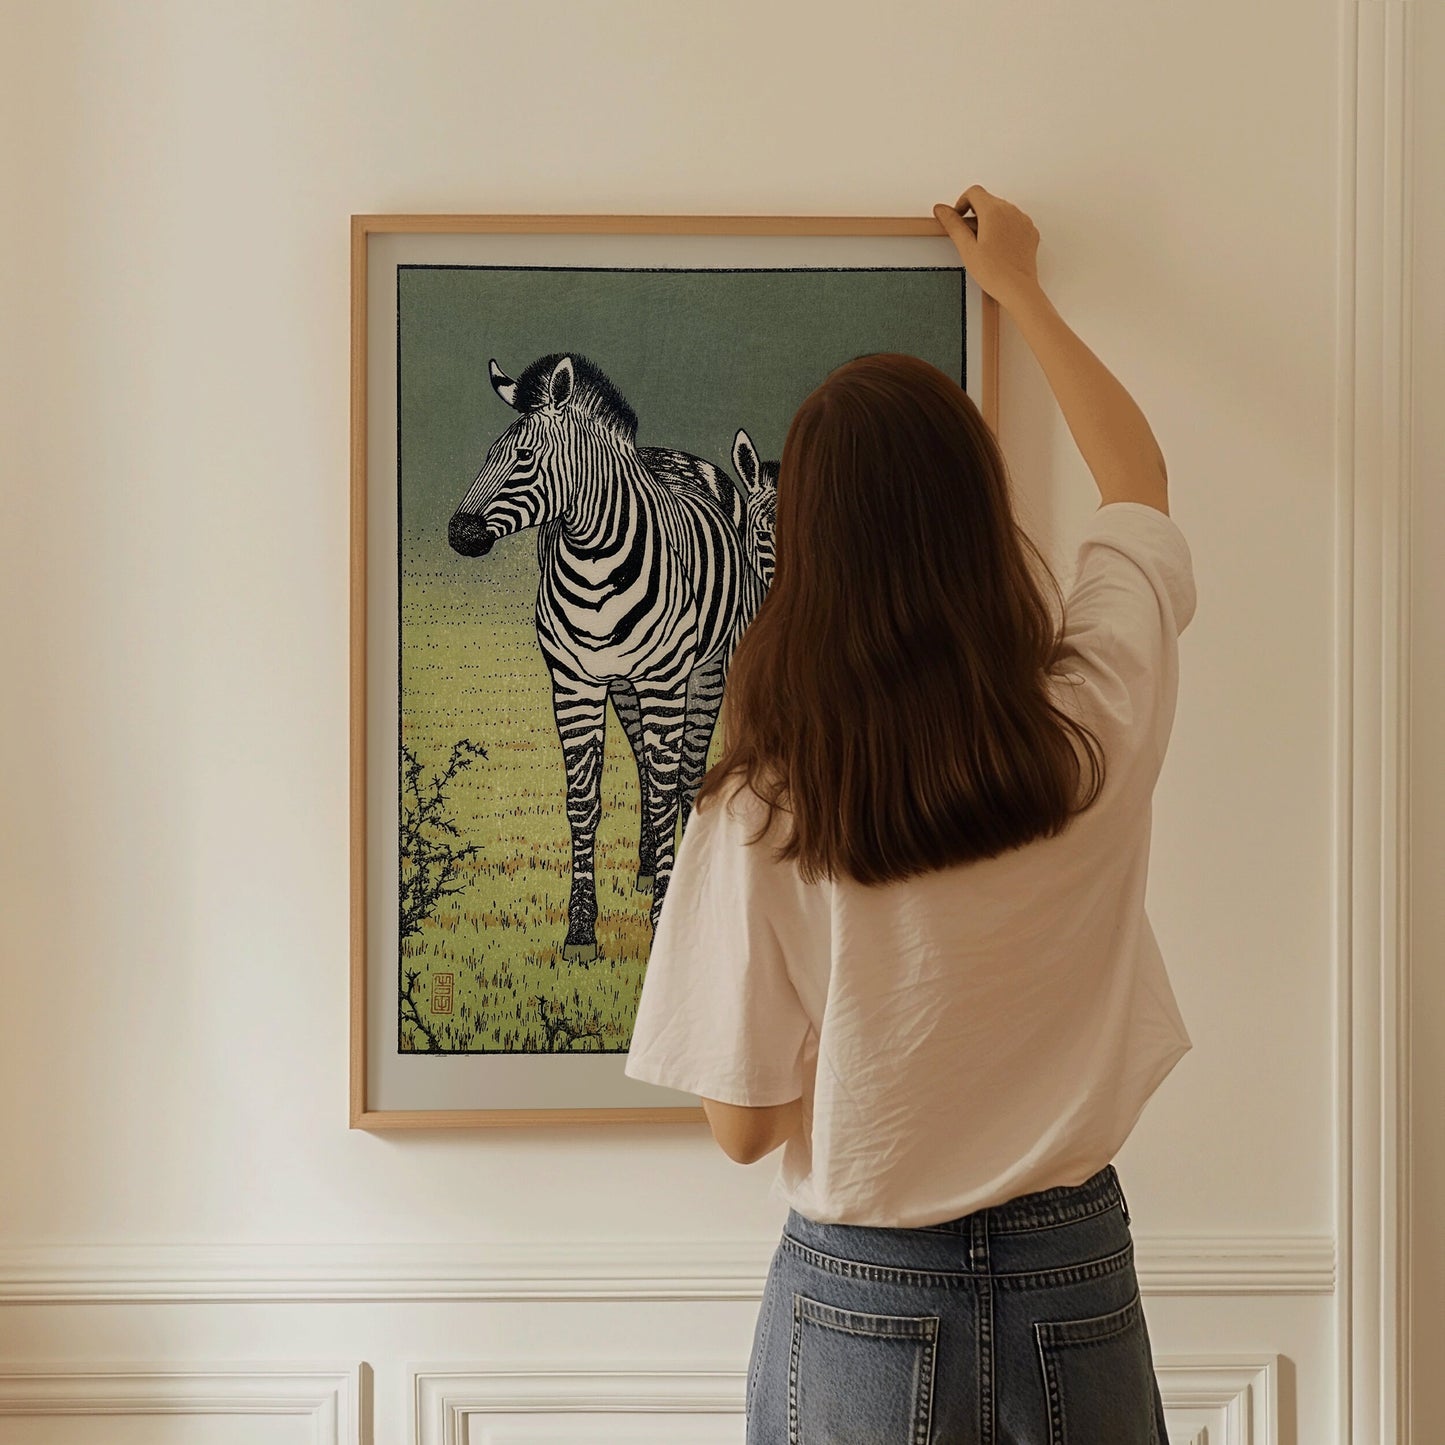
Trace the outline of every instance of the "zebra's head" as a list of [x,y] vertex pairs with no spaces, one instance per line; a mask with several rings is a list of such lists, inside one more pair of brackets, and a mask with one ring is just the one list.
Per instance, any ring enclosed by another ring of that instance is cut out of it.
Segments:
[[496,394],[520,415],[492,444],[477,476],[448,523],[448,544],[469,558],[486,554],[497,539],[561,516],[567,509],[587,462],[602,449],[635,448],[637,417],[600,369],[581,354],[550,353],[533,361],[515,381],[489,359],[488,374]]
[[734,440],[732,455],[734,465],[744,485],[745,497],[744,545],[751,565],[765,585],[770,585],[774,569],[774,537],[779,463],[775,461],[762,462],[748,433],[740,428]]

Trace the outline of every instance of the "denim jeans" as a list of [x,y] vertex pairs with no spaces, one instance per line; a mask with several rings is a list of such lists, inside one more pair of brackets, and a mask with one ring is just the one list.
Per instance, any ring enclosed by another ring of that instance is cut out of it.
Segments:
[[1130,1216],[1112,1163],[1081,1184],[1044,1189],[931,1227],[889,1228],[816,1222],[790,1210],[771,1262],[754,1335],[746,1389],[746,1445],[1170,1445],[1134,1263]]

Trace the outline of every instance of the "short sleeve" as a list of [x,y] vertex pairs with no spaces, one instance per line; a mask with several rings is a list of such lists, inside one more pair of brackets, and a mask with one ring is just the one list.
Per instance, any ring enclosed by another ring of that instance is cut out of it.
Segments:
[[1197,600],[1191,552],[1175,519],[1152,505],[1131,501],[1106,502],[1092,514],[1081,537],[1074,580],[1065,602],[1063,639],[1065,671],[1081,671],[1094,690],[1099,720],[1112,735],[1116,757],[1121,745],[1160,765],[1174,719],[1178,682],[1178,639],[1194,615]]
[[780,911],[792,907],[796,869],[773,860],[771,840],[748,843],[759,822],[725,796],[713,798],[690,816],[680,842],[646,970],[624,1073],[629,1077],[732,1104],[758,1107],[787,1103],[803,1094],[804,1051],[811,1024],[789,974],[780,938]]

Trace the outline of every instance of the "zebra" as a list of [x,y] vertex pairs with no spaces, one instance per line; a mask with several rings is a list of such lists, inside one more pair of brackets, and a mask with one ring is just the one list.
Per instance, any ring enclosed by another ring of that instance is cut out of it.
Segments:
[[631,720],[654,856],[651,924],[655,928],[673,865],[683,756],[714,695],[720,700],[724,670],[738,633],[737,616],[749,574],[738,524],[741,498],[725,504],[712,488],[736,490],[720,470],[680,454],[648,460],[636,445],[637,415],[598,366],[580,353],[553,352],[536,359],[514,380],[489,359],[490,385],[519,416],[491,445],[479,473],[448,522],[448,544],[465,557],[484,556],[498,538],[536,526],[540,572],[535,612],[537,635],[551,678],[555,719],[564,756],[572,867],[564,958],[585,963],[597,958],[594,844],[599,815],[606,702],[610,693],[625,728]]
[[[760,461],[749,434],[740,428],[733,442],[732,459],[744,486],[741,492],[715,464],[676,449],[640,448],[639,453],[656,476],[677,486],[701,486],[722,505],[739,534],[747,563],[735,625],[724,650],[721,673],[702,680],[691,690],[680,771],[679,822],[685,830],[695,795],[706,768],[706,757],[721,702],[727,668],[742,633],[757,611],[772,579],[778,461]],[[613,683],[611,698],[638,760],[640,785],[645,788],[635,702],[626,683]],[[654,846],[645,808],[639,846],[639,888],[651,882],[648,863]]]
[[[689,686],[678,782],[678,812],[679,832],[687,826],[694,798],[706,768],[706,759],[722,698],[724,677],[742,627],[756,609],[752,568],[742,567],[739,619],[727,641],[719,670],[695,677]],[[740,492],[723,469],[704,459],[675,448],[641,447],[638,454],[654,476],[673,488],[700,488],[723,508],[740,539],[746,557],[746,507]],[[616,680],[610,684],[609,696],[632,749],[637,766],[642,799],[637,884],[640,890],[654,885],[656,842],[646,803],[648,783],[642,748],[642,730],[635,691],[628,681]]]
[[734,440],[732,458],[746,494],[744,518],[741,527],[750,566],[765,593],[772,580],[774,568],[774,539],[779,461],[760,461],[755,445],[746,430],[739,428]]

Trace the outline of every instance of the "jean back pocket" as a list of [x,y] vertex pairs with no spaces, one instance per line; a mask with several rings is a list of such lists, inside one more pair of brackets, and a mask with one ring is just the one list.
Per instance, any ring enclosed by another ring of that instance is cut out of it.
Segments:
[[788,1395],[789,1445],[927,1445],[931,1431],[933,1390],[939,1331],[938,1315],[890,1315],[842,1309],[795,1292]]
[[1034,1327],[1049,1413],[1049,1445],[1160,1445],[1155,1407],[1157,1389],[1140,1295],[1137,1290],[1129,1302],[1119,1309],[1091,1318],[1036,1322]]

